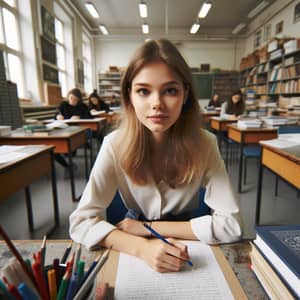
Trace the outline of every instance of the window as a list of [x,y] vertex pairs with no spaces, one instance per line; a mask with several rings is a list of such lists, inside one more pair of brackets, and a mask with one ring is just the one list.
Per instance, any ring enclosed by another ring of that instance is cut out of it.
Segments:
[[271,24],[269,24],[265,26],[264,29],[264,40],[265,42],[269,40],[271,37]]
[[91,46],[91,42],[87,34],[83,32],[82,37],[82,53],[84,72],[84,90],[89,93],[90,91],[91,93],[93,89],[92,76],[92,65]]
[[261,46],[262,40],[262,30],[260,30],[255,33],[254,42],[254,49],[255,49]]
[[61,87],[62,92],[63,96],[67,94],[67,88],[66,79],[67,75],[66,66],[66,55],[64,33],[63,23],[57,18],[55,18],[55,30],[56,46],[57,64],[59,75],[59,83]]
[[6,71],[6,75],[7,79],[17,84],[18,92],[19,96],[23,97],[25,92],[24,91],[23,63],[22,59],[22,55],[20,43],[20,39],[19,26],[17,15],[18,11],[17,10],[16,0],[2,0],[0,3],[0,48],[3,52],[5,64]]

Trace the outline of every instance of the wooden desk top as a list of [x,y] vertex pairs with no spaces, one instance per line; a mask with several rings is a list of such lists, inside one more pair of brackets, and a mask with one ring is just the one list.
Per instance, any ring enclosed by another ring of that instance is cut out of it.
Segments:
[[34,133],[29,132],[25,132],[22,128],[14,130],[10,135],[6,136],[0,137],[0,144],[2,140],[19,139],[25,139],[23,140],[30,139],[38,139],[36,140],[43,139],[61,139],[70,138],[75,135],[82,132],[86,131],[87,129],[82,127],[76,126],[71,126],[66,128],[60,129],[55,129],[51,131],[48,132],[50,133],[46,136],[42,136],[34,135]]
[[276,153],[283,157],[300,165],[300,145],[296,146],[289,147],[285,148],[280,148],[265,144],[264,145],[263,141],[259,144],[264,148],[271,150],[271,151]]
[[[7,163],[0,163],[0,173],[3,173],[7,171],[11,168],[12,168],[17,164],[29,159],[35,156],[40,153],[47,152],[54,148],[54,146],[38,145],[30,145],[26,146],[21,146],[19,150],[16,150],[17,152],[26,153],[26,156],[22,158],[17,158],[16,160],[5,162]],[[0,147],[1,149],[1,145]]]
[[[268,298],[258,282],[253,272],[249,268],[250,261],[249,254],[251,247],[247,241],[237,243],[220,245],[219,249],[221,249],[225,257],[229,263],[234,273],[238,279],[242,287],[248,298],[248,299],[267,300]],[[46,265],[51,263],[54,258],[61,258],[67,245],[70,243],[66,240],[47,240],[46,261]],[[13,242],[23,257],[24,258],[32,258],[32,253],[40,250],[41,241],[35,240],[21,240]],[[105,264],[103,269],[98,276],[98,280],[102,280],[104,273],[102,272],[109,272],[111,280],[114,280],[112,269],[117,267],[117,262],[114,258],[118,255],[115,251],[112,251],[109,261]],[[0,268],[3,267],[8,260],[12,256],[4,242],[0,240]],[[82,257],[86,257],[86,266],[89,266],[90,264],[99,253],[98,251],[90,252],[85,249],[82,249]],[[114,265],[109,264],[112,258],[115,263]],[[75,249],[73,244],[73,250]]]

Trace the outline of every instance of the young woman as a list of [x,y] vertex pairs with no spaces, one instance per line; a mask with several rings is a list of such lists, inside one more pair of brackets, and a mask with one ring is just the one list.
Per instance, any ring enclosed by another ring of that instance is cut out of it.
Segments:
[[237,119],[244,113],[245,109],[245,103],[243,97],[243,96],[240,90],[238,90],[232,94],[230,99],[226,102],[224,102],[221,108],[221,117],[234,120]]
[[[186,246],[175,239],[201,240],[209,244],[237,241],[241,236],[241,229],[239,205],[227,174],[214,136],[200,127],[200,110],[194,92],[190,70],[183,58],[173,44],[167,40],[153,40],[144,43],[136,52],[124,74],[121,86],[124,114],[124,118],[119,129],[106,136],[77,209],[70,215],[70,234],[72,239],[90,248],[99,245],[112,248],[141,258],[154,269],[160,272],[178,271],[189,258]],[[111,202],[118,189],[127,208],[132,209],[149,221],[149,225],[171,241],[172,245],[166,244],[158,239],[151,238],[142,221],[126,218],[115,226],[107,222],[101,217]],[[197,192],[201,186],[206,187],[205,202],[211,209],[212,214],[194,218],[187,218],[189,212],[198,205]]]
[[68,101],[62,101],[58,109],[58,112],[56,116],[56,119],[60,120],[69,119],[81,119],[92,118],[87,106],[83,103],[81,91],[77,88],[74,88],[68,92],[67,97]]
[[93,112],[102,111],[109,112],[110,110],[109,105],[104,102],[97,93],[96,89],[95,91],[94,89],[93,93],[90,94],[88,98],[88,107],[90,111],[91,115]]
[[208,107],[221,107],[221,100],[219,98],[219,94],[215,93],[211,99],[208,104]]

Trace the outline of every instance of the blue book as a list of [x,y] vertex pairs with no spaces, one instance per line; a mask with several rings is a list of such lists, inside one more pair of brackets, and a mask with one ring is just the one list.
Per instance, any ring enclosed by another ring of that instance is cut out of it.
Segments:
[[300,224],[298,225],[265,226],[256,226],[256,238],[254,243],[275,270],[282,278],[297,298],[300,298]]

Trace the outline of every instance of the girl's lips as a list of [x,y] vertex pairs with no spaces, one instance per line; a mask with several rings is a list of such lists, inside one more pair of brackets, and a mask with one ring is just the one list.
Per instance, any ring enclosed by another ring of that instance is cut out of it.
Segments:
[[157,123],[161,122],[167,119],[168,117],[165,115],[152,115],[154,116],[149,116],[148,119],[150,119],[152,122]]

